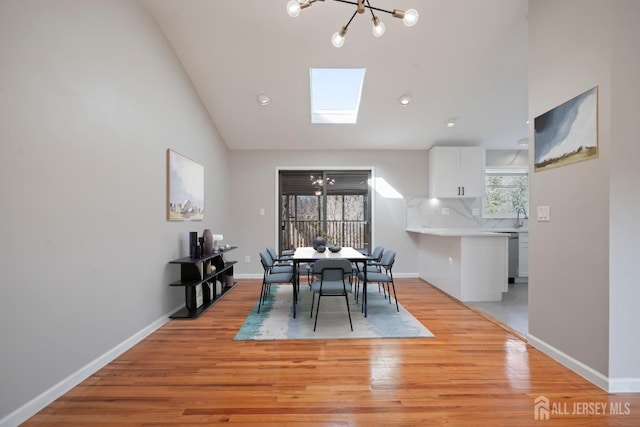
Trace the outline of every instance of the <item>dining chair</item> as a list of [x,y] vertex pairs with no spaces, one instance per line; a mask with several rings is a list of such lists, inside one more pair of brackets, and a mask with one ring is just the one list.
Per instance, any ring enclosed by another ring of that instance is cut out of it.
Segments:
[[266,250],[267,252],[271,257],[275,265],[281,264],[285,264],[288,265],[292,263],[292,255],[286,254],[288,255],[282,254],[284,255],[279,256],[273,247],[267,247]]
[[[376,246],[369,256],[369,260],[367,261],[366,266],[367,272],[373,272],[378,273],[382,271],[381,269],[380,262],[384,252],[384,247],[380,246]],[[356,268],[355,297],[356,303],[358,300],[358,294],[360,285],[360,281],[358,278],[358,273],[362,271],[360,265],[357,263],[355,263]],[[386,290],[384,295],[386,300]],[[378,287],[380,293],[380,284]]]
[[261,262],[264,256],[264,261],[268,268],[270,273],[293,272],[293,266],[292,262],[278,262],[270,253],[268,248],[265,250],[260,252]]
[[266,251],[261,251],[260,254],[261,263],[263,267],[263,278],[258,309],[259,314],[262,305],[266,299],[272,284],[280,284],[289,283],[293,284],[293,268],[288,269],[284,266],[274,267],[269,256]]
[[[387,287],[386,293],[387,292],[389,296],[389,303],[391,303],[391,289],[393,289],[394,297],[396,301],[396,308],[399,313],[399,308],[394,281],[393,279],[392,268],[395,261],[396,251],[392,250],[387,250],[383,255],[379,263],[380,271],[367,271],[366,278],[367,283],[376,283],[381,284],[384,289],[385,283]],[[358,280],[364,282],[365,278],[364,272],[358,272]]]
[[[270,258],[272,265],[272,269],[275,269],[275,272],[281,272],[290,270],[293,271],[293,253],[289,254],[283,254],[282,256],[278,256],[274,248],[272,247],[267,247],[266,252]],[[310,276],[311,267],[309,263],[305,267],[306,271],[308,284],[310,285],[311,281]],[[297,283],[299,283],[300,271],[299,267],[297,272],[298,276]],[[289,267],[287,268],[280,268],[282,267]]]
[[352,273],[352,267],[351,262],[345,259],[323,259],[316,261],[313,265],[313,273],[315,278],[311,285],[311,289],[313,293],[311,307],[310,317],[313,317],[313,307],[316,293],[318,297],[316,309],[316,315],[314,325],[314,333],[316,330],[320,307],[320,301],[323,296],[344,296],[347,308],[351,331],[353,331],[353,327],[350,312],[349,304],[347,295],[351,288],[350,278]]

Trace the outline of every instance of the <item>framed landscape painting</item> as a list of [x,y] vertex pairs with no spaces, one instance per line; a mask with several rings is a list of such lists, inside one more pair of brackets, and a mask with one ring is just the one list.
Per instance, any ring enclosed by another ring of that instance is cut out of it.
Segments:
[[167,219],[171,221],[198,221],[204,219],[204,167],[192,160],[168,148],[167,153]]
[[534,119],[534,171],[544,170],[598,157],[598,98],[596,86]]

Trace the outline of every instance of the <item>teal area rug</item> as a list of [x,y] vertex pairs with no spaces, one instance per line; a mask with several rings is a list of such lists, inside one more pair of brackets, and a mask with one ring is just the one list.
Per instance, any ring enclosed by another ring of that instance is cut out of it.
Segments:
[[316,332],[313,331],[315,316],[315,301],[313,317],[310,317],[312,294],[307,285],[301,285],[296,318],[292,318],[292,285],[272,285],[271,290],[259,313],[257,301],[234,340],[274,340],[392,338],[434,337],[435,336],[400,304],[400,312],[396,311],[395,300],[390,303],[378,290],[378,286],[369,286],[368,315],[365,319],[361,311],[361,305],[354,302],[353,294],[348,295],[354,331],[351,331],[344,297],[323,297],[320,306],[320,312]]

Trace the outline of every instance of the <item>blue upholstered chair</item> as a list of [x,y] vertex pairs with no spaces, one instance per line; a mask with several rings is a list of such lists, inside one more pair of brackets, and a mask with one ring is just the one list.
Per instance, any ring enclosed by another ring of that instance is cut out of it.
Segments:
[[289,283],[293,284],[293,268],[286,266],[274,266],[271,258],[266,251],[261,251],[260,254],[261,263],[263,267],[263,279],[258,309],[259,314],[261,307],[264,302],[272,284],[280,284]]
[[343,259],[320,259],[313,264],[313,270],[314,280],[311,284],[311,289],[313,293],[310,318],[313,316],[313,307],[316,293],[318,297],[316,309],[316,316],[314,324],[314,332],[316,329],[320,307],[320,301],[323,296],[344,296],[346,304],[351,330],[353,329],[347,295],[351,288],[351,284],[350,280],[352,272],[352,266],[350,261]]
[[266,250],[269,255],[272,259],[274,263],[274,265],[290,265],[292,262],[292,254],[284,254],[280,256],[277,253],[273,247],[267,247]]
[[[390,292],[393,288],[397,311],[399,312],[399,307],[396,294],[395,286],[392,273],[392,267],[395,261],[396,252],[392,250],[387,250],[383,255],[379,263],[380,271],[367,271],[366,280],[367,278],[367,283],[379,283],[384,289],[385,283],[387,288],[386,292],[389,296],[389,303],[391,303]],[[364,281],[365,277],[364,272],[358,272],[358,281]]]
[[[384,247],[380,246],[376,246],[370,255],[366,265],[367,272],[373,272],[378,273],[382,271],[381,269],[380,262],[384,252]],[[359,263],[355,263],[357,269],[356,274],[355,299],[358,300],[358,294],[360,285],[360,281],[358,278],[358,273],[362,271],[361,269],[362,267]],[[378,288],[380,292],[380,284]],[[386,297],[386,290],[385,292],[385,299]]]

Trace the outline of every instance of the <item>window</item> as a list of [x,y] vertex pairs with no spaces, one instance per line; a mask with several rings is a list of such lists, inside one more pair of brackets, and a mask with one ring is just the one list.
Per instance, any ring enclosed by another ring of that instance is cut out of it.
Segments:
[[523,213],[528,216],[528,171],[526,168],[508,169],[487,168],[485,178],[485,185],[486,193],[483,199],[483,217],[488,218],[517,218],[519,208],[521,216]]
[[356,124],[357,120],[365,74],[365,69],[361,68],[311,68],[310,72],[311,94],[311,123],[334,124]]

